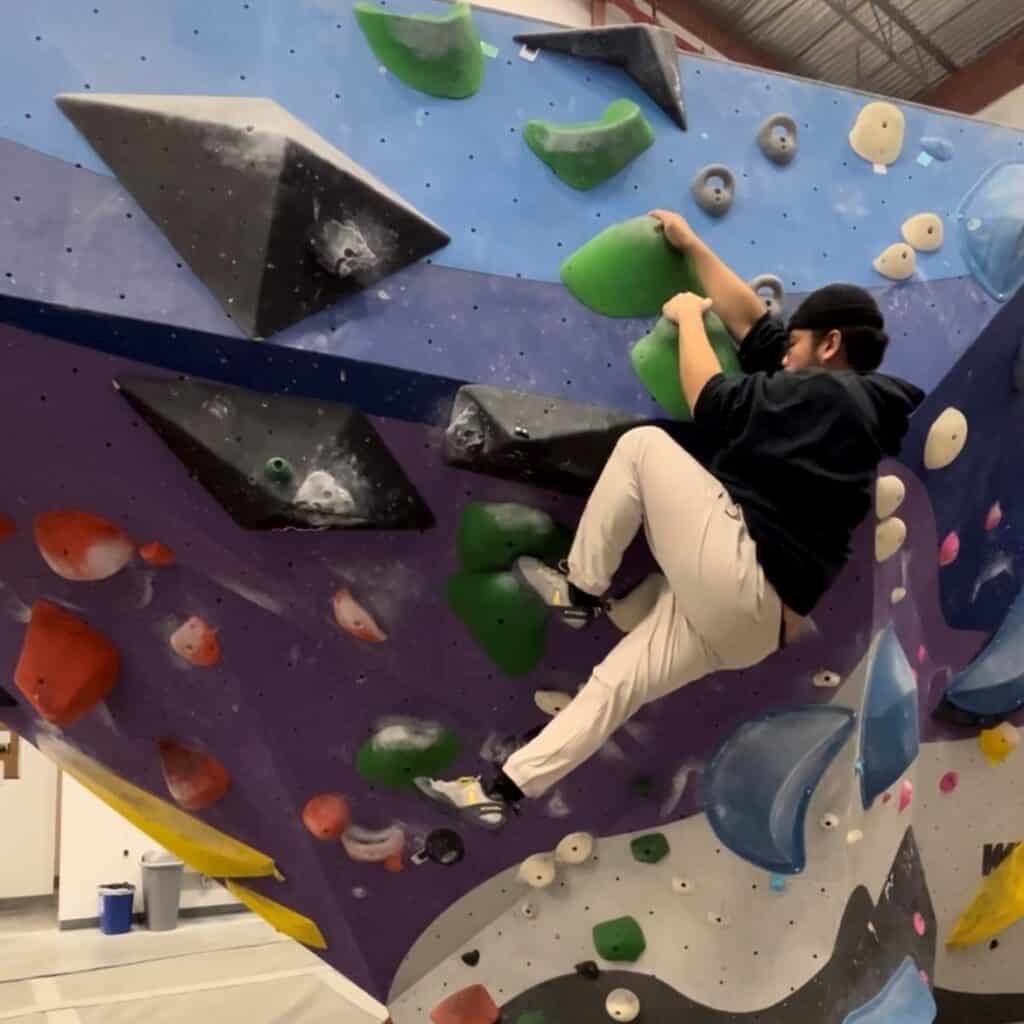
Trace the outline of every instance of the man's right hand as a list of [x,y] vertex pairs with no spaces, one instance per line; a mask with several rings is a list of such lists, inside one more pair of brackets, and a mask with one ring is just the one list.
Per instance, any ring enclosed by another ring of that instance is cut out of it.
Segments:
[[682,215],[671,211],[657,209],[652,211],[648,214],[661,223],[664,234],[667,240],[672,246],[681,251],[686,252],[690,250],[700,242],[699,237]]

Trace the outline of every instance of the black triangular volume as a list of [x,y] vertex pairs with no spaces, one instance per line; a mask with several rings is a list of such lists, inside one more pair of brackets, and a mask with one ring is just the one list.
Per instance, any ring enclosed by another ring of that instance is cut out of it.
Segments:
[[445,461],[452,465],[486,474],[554,489],[568,494],[583,495],[590,492],[620,436],[644,421],[632,414],[595,405],[478,385],[467,385],[458,391],[445,437]]
[[115,385],[189,471],[238,525],[248,529],[424,529],[434,525],[433,515],[369,420],[359,411],[347,405],[291,396],[272,395],[201,381],[151,377],[125,377]]
[[75,94],[58,96],[57,103],[239,327],[253,338],[264,338],[372,284],[448,243],[447,233],[272,100],[252,98]]
[[18,703],[4,688],[0,687],[0,707],[18,707]]
[[932,717],[936,720],[944,723],[969,729],[986,728],[992,728],[1012,717],[1015,711],[1008,711],[1004,714],[998,715],[984,715],[965,710],[952,703],[947,697],[943,697],[939,704],[932,710]]
[[621,67],[640,85],[653,102],[663,109],[684,131],[688,127],[675,35],[667,29],[650,25],[626,25],[584,29],[520,34],[514,39],[532,48],[556,51]]

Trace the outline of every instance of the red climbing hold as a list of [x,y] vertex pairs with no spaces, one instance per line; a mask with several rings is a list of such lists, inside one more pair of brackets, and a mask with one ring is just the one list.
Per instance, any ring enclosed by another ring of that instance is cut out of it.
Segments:
[[225,767],[211,755],[191,749],[173,740],[160,741],[159,747],[162,769],[166,785],[176,803],[186,810],[195,811],[208,807],[220,800],[227,792],[230,786],[230,777]]
[[166,545],[157,541],[152,541],[140,546],[138,550],[140,556],[147,564],[157,567],[165,567],[173,565],[176,560],[175,552]]
[[945,794],[950,794],[956,789],[959,781],[959,774],[955,771],[949,771],[942,776],[939,782],[940,791]]
[[919,936],[924,936],[926,929],[926,922],[922,914],[916,911],[913,916],[913,924],[915,932]]
[[342,587],[335,594],[333,600],[333,608],[335,619],[340,626],[357,639],[372,643],[382,643],[387,640],[387,635],[379,626],[370,613],[363,608],[355,599],[348,588]]
[[310,799],[306,804],[302,813],[303,822],[312,835],[321,840],[338,840],[351,822],[351,815],[348,802],[345,797],[339,794],[321,794]]
[[216,631],[207,623],[197,616],[192,616],[177,629],[170,637],[170,645],[175,653],[193,665],[199,667],[209,667],[217,664],[221,659],[221,650]]
[[401,852],[389,856],[383,862],[383,866],[385,870],[391,873],[398,873],[404,870],[404,865]]
[[913,783],[906,778],[901,785],[898,808],[899,813],[905,811],[911,804],[913,796]]
[[957,559],[960,549],[960,541],[958,536],[955,531],[949,533],[943,541],[939,551],[939,563],[940,567],[945,567],[950,565]]
[[985,522],[985,531],[991,531],[997,528],[1001,523],[1003,517],[1003,513],[1000,502],[996,501],[988,511]]
[[9,517],[4,515],[0,515],[0,542],[7,540],[15,534],[17,528],[14,520]]
[[15,684],[45,720],[62,727],[71,726],[107,697],[116,684],[120,665],[119,651],[109,639],[63,608],[41,600],[34,604],[14,676]]
[[431,1011],[430,1018],[433,1024],[497,1024],[499,1017],[499,1010],[486,988],[478,984],[463,989],[450,995]]
[[117,526],[103,518],[77,510],[60,510],[40,514],[34,519],[33,529],[35,540],[41,555],[49,568],[62,578],[73,581],[99,581],[115,575],[129,562],[134,552],[134,546],[128,536]]

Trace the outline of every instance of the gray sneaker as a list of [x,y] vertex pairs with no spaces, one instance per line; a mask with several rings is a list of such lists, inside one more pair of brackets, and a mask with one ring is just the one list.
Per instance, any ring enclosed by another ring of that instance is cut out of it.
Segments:
[[598,602],[593,607],[573,603],[565,563],[555,569],[535,557],[522,556],[514,563],[514,572],[524,583],[537,593],[547,606],[554,610],[565,624],[576,629],[581,629],[591,624],[600,614],[602,609]]

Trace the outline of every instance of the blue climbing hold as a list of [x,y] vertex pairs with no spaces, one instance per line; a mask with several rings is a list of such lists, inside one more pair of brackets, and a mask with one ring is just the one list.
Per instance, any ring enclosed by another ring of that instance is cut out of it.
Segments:
[[855,715],[849,710],[827,705],[786,709],[766,714],[741,725],[723,744],[708,766],[706,811],[710,825],[724,845],[739,856],[765,870],[780,874],[796,874],[804,869],[806,862],[804,831],[807,808],[816,785],[852,733]]
[[845,1017],[842,1024],[933,1024],[937,1015],[937,1007],[931,991],[912,958],[907,957],[882,989],[874,998]]
[[1024,659],[1021,655],[1021,644],[1024,639],[1024,591],[1018,594],[1002,622],[984,649],[967,667],[953,677],[946,690],[946,700],[957,708],[979,717],[1005,716],[1024,707]]
[[996,166],[986,173],[965,196],[957,213],[962,250],[966,263],[979,284],[997,301],[1006,301],[1024,281],[1024,163],[1008,162]]
[[785,877],[777,874],[772,874],[770,881],[770,887],[773,892],[780,893],[784,892],[788,886]]
[[919,750],[919,732],[917,686],[913,672],[891,624],[882,631],[869,665],[861,733],[861,758],[864,768],[860,774],[863,806],[868,809],[877,796],[898,780],[917,757]]
[[954,154],[953,144],[949,140],[939,137],[923,137],[920,141],[921,149],[935,159],[943,162],[951,160]]

